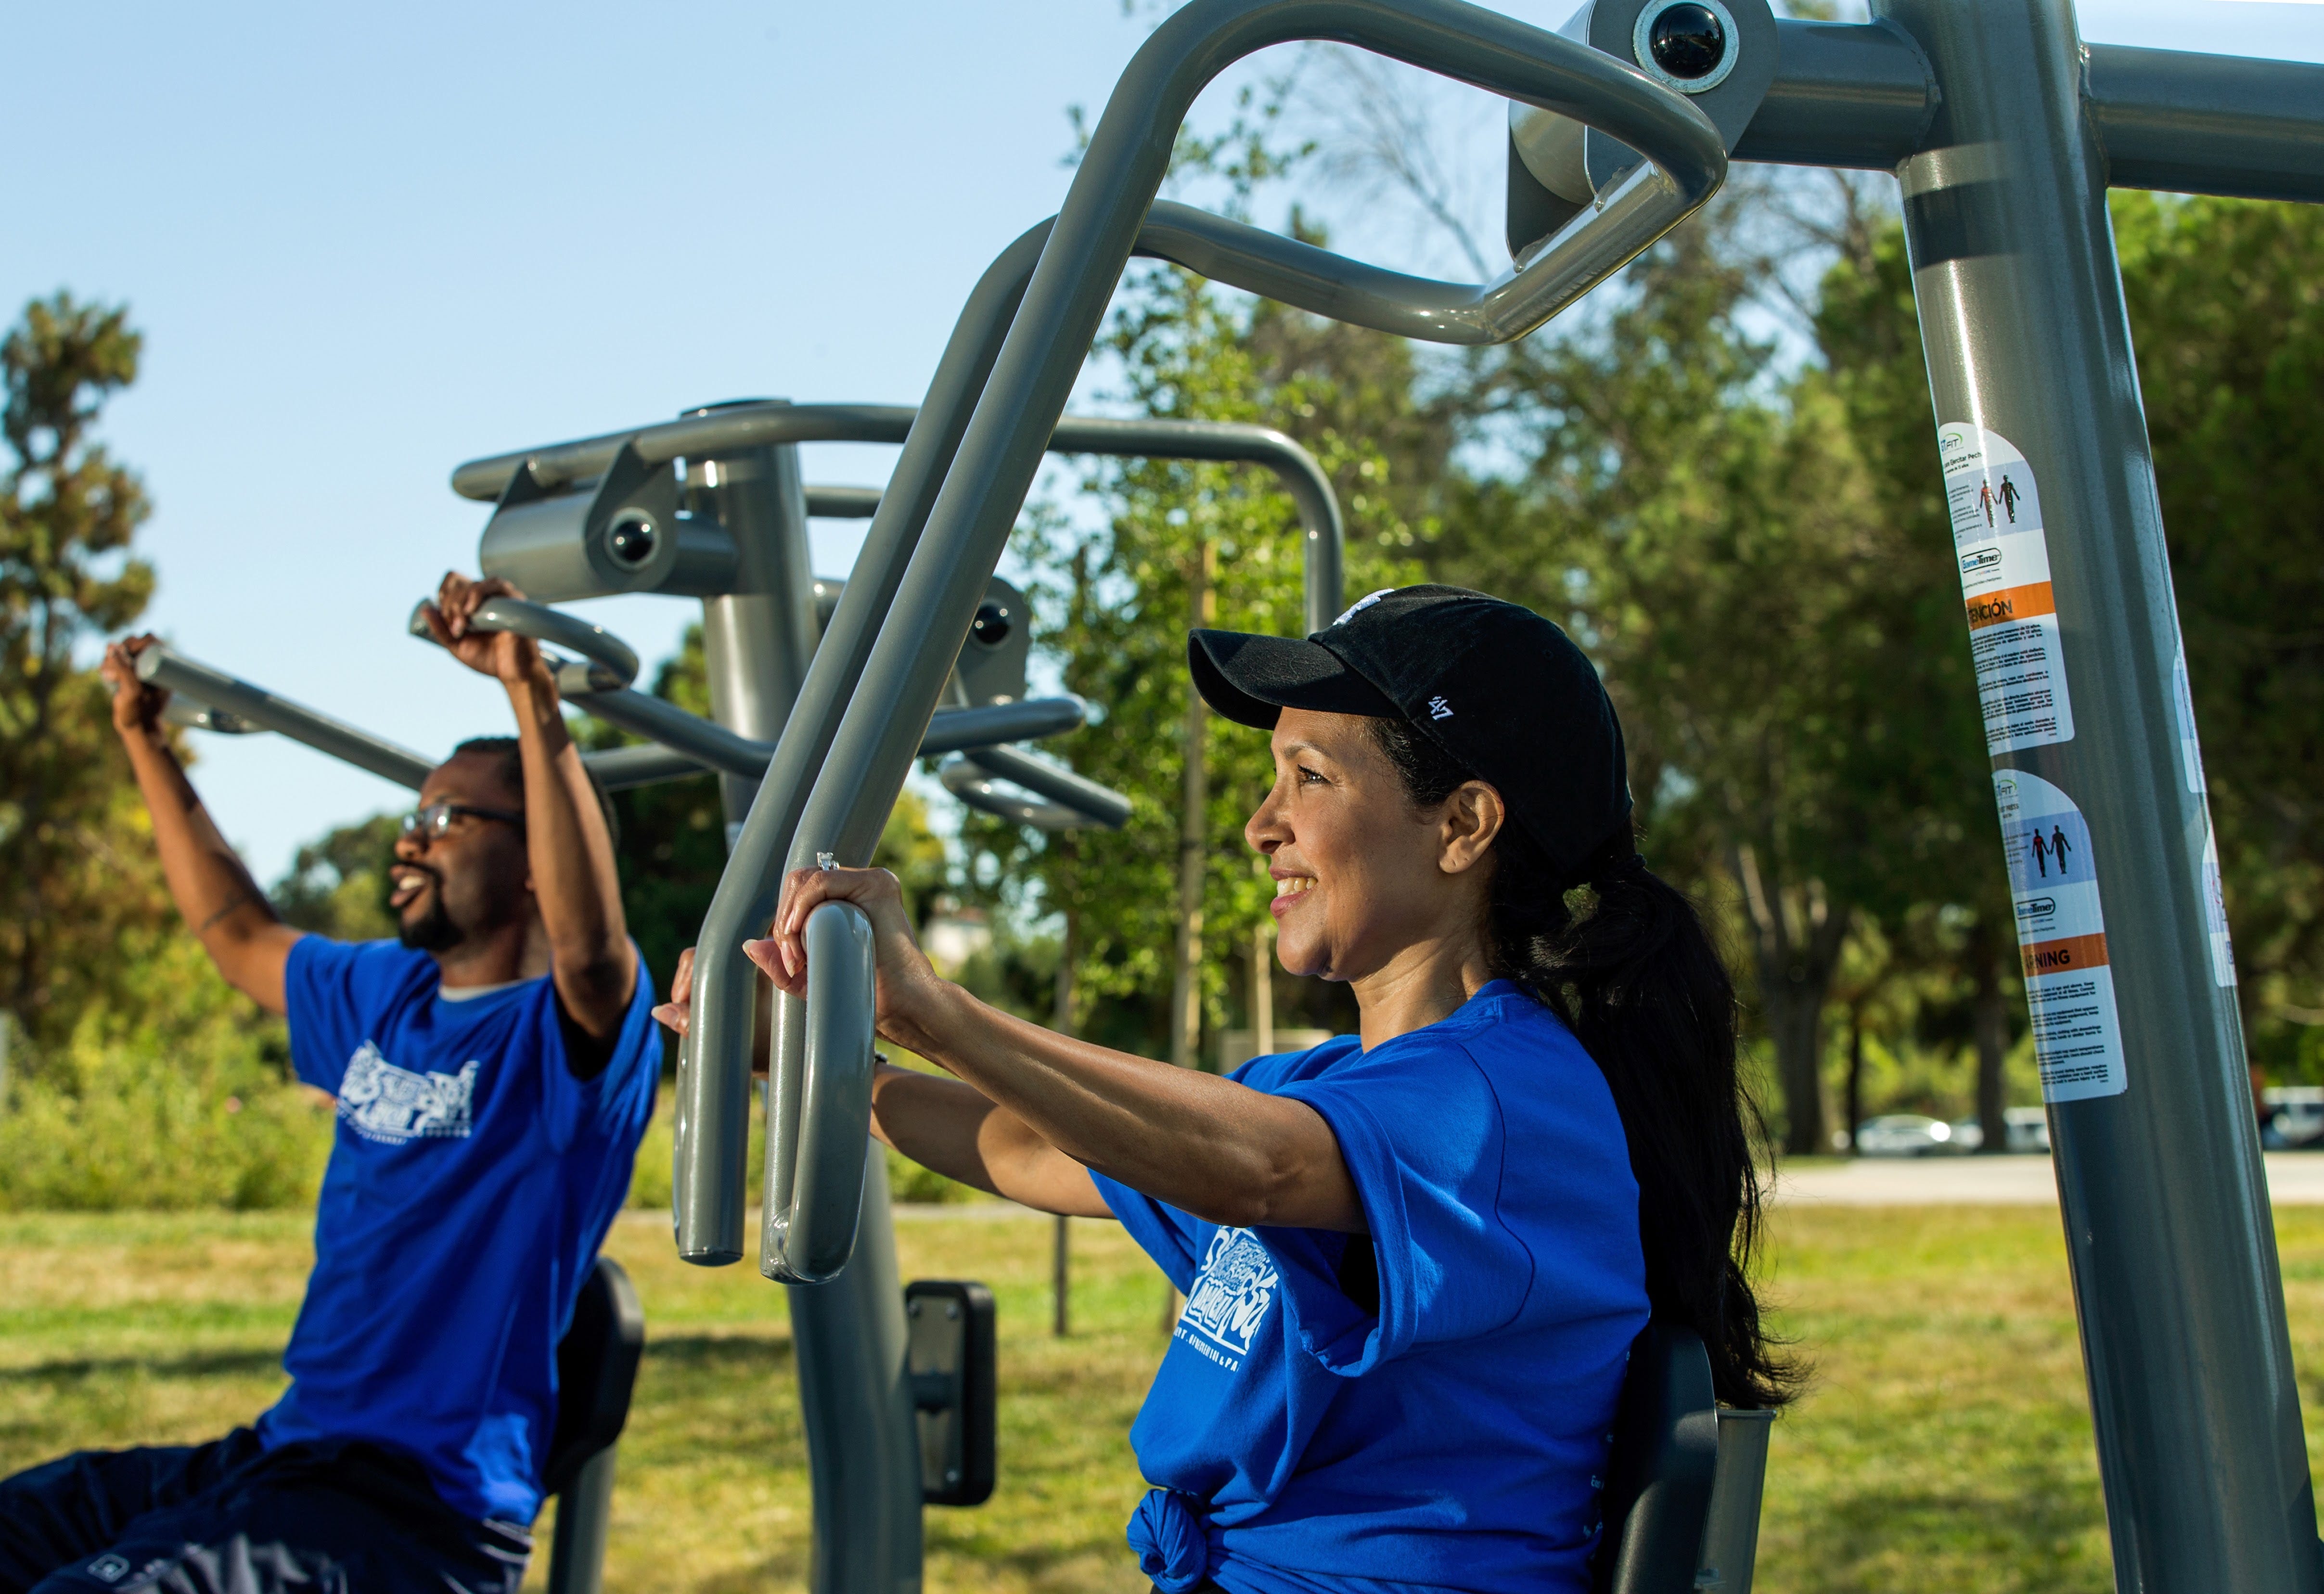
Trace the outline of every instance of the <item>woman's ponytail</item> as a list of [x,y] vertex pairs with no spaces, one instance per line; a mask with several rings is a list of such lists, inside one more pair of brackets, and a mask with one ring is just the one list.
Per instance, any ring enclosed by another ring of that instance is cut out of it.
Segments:
[[[1747,1119],[1752,1110],[1737,1077],[1737,1007],[1730,980],[1691,900],[1646,868],[1626,828],[1584,866],[1581,881],[1559,880],[1540,848],[1513,825],[1496,841],[1489,928],[1495,968],[1563,1016],[1605,1076],[1623,1123],[1640,1196],[1639,1219],[1649,1300],[1655,1313],[1697,1330],[1708,1348],[1717,1397],[1727,1405],[1768,1408],[1789,1400],[1795,1373],[1766,1338],[1748,1273],[1759,1235],[1760,1199]],[[1421,732],[1401,721],[1375,719],[1377,737],[1416,806],[1432,808],[1473,776]],[[1567,906],[1575,885],[1587,889],[1579,914]]]

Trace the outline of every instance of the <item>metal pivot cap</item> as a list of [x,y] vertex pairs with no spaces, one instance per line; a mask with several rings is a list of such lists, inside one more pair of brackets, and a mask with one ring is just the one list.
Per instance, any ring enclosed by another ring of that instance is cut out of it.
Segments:
[[1742,41],[1736,19],[1721,0],[1665,0],[1640,10],[1632,31],[1632,55],[1641,69],[1665,87],[1684,94],[1702,94],[1717,88],[1728,78],[1740,56]]

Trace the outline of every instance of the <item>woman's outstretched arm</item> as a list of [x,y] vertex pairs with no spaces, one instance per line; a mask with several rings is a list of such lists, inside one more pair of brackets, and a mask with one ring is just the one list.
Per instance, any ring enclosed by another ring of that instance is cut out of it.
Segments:
[[[881,1035],[948,1069],[966,1089],[1016,1121],[993,1123],[994,1147],[1017,1147],[1019,1129],[1056,1154],[1207,1221],[1228,1225],[1302,1227],[1361,1233],[1365,1217],[1335,1137],[1323,1118],[1302,1101],[1261,1093],[1232,1082],[1075,1040],[999,1011],[936,975],[915,943],[894,877],[881,870],[796,871],[787,880],[770,938],[746,944],[745,951],[786,992],[804,994],[806,917],[825,899],[851,900],[871,917],[878,951],[877,1006]],[[904,1112],[922,1104],[908,1097],[897,1105]]]
[[[1066,1216],[1112,1217],[1085,1167],[1056,1149],[1019,1119],[962,1082],[881,1064],[874,1070],[872,1129],[876,1138],[920,1165],[956,1181],[1042,1211]],[[656,1008],[655,1017],[681,1036],[688,1027],[694,951],[682,952],[670,1000]]]
[[877,1137],[918,1164],[955,1180],[1046,1212],[1069,1216],[1112,1217],[1085,1166],[1057,1150],[1018,1117],[963,1082],[882,1064],[874,1077],[872,1129]]

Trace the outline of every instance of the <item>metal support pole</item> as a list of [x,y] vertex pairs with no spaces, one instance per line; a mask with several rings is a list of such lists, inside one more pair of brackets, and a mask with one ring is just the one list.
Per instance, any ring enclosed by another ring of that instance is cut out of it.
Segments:
[[1875,14],[1908,32],[1929,58],[1942,96],[1921,152],[1901,164],[1904,221],[1987,718],[2044,1084],[2119,1589],[2313,1590],[2324,1586],[2273,1235],[2250,1101],[2224,925],[2209,917],[2210,834],[2155,484],[2106,205],[2107,166],[2082,100],[2084,62],[2069,0],[1875,0]]
[[601,1594],[616,1468],[616,1446],[609,1444],[586,1462],[558,1499],[549,1562],[547,1594]]
[[[870,1147],[853,1258],[837,1278],[820,1285],[787,1285],[796,1365],[809,1453],[815,1533],[810,1589],[816,1594],[919,1594],[921,1561],[918,1459],[908,1392],[903,1387],[907,1333],[882,1147]],[[715,717],[724,727],[763,743],[779,743],[815,655],[816,636],[807,540],[807,508],[796,445],[778,445],[687,464],[687,480],[735,537],[741,557],[735,594],[704,600],[706,657]],[[759,783],[727,773],[720,782],[731,838],[749,814]]]
[[[711,509],[733,538],[740,557],[733,593],[703,600],[706,662],[714,717],[721,725],[770,745],[779,738],[812,660],[816,633],[803,481],[796,445],[785,444],[687,463],[689,497]],[[742,823],[756,793],[757,781],[730,774],[721,777],[722,795],[729,825]]]

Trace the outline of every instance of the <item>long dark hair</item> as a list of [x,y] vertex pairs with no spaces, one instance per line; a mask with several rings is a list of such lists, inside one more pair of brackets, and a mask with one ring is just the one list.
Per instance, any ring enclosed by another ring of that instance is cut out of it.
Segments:
[[[1496,975],[1510,979],[1563,1018],[1606,1078],[1625,1129],[1632,1169],[1640,1189],[1639,1217],[1649,1302],[1655,1313],[1694,1329],[1707,1344],[1718,1400],[1730,1405],[1771,1409],[1792,1399],[1798,1373],[1765,1334],[1748,1272],[1761,1230],[1760,1198],[1748,1126],[1757,1117],[1737,1075],[1737,1006],[1730,980],[1692,901],[1644,866],[1627,825],[1583,868],[1580,881],[1559,880],[1540,847],[1512,824],[1494,842],[1488,941]],[[1416,807],[1433,808],[1476,775],[1404,720],[1373,719],[1376,739]],[[1587,897],[1579,914],[1567,902],[1577,884]]]

